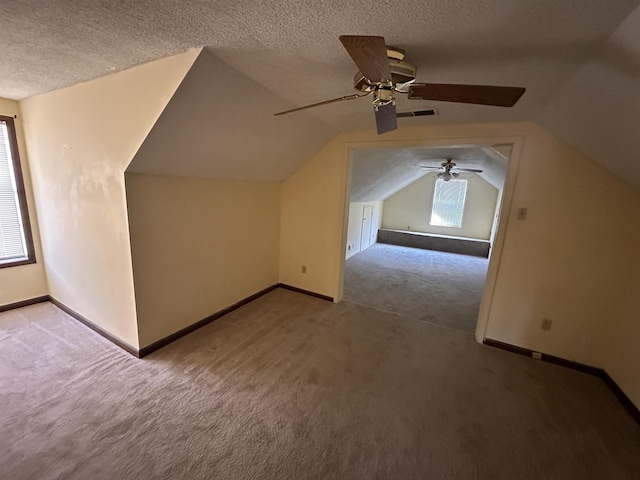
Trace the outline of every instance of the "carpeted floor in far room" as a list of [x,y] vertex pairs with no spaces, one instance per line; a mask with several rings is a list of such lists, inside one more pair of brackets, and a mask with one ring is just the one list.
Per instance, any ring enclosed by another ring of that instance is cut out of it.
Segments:
[[0,478],[15,480],[50,479],[245,479],[364,479],[504,480],[640,479],[640,428],[599,378],[477,344],[469,334],[346,302],[335,304],[279,288],[249,304],[139,361],[47,303],[0,313]]
[[472,333],[475,331],[487,271],[488,259],[479,257],[383,244],[378,243],[346,260],[345,267],[344,300],[404,316]]

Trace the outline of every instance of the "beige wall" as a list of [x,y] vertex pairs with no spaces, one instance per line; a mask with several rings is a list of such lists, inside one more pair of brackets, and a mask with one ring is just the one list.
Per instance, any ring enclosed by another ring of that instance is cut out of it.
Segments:
[[[286,284],[335,298],[339,295],[338,279],[340,275],[340,262],[335,259],[345,258],[346,240],[342,238],[342,233],[347,227],[348,208],[346,204],[347,172],[347,164],[348,152],[339,137],[327,145],[284,182],[282,186],[280,253],[280,282]],[[307,272],[302,274],[301,265],[307,265]]]
[[490,238],[498,194],[498,190],[477,175],[467,174],[461,174],[458,178],[467,180],[467,188],[464,213],[461,228],[434,226],[429,224],[433,200],[436,178],[436,172],[425,175],[384,201],[384,213],[382,221],[382,228],[397,230],[407,230],[442,235],[448,235],[488,240]]
[[32,174],[50,294],[128,344],[137,347],[138,342],[124,182],[124,171],[199,52],[194,51],[147,64],[71,87],[34,97],[21,102]]
[[[594,162],[539,128],[531,126],[528,130],[520,165],[502,256],[487,328],[486,336],[588,364],[602,365],[607,354],[606,341],[613,319],[619,318],[624,300],[623,292],[618,285],[621,279],[629,277],[629,259],[640,239],[640,222],[628,215],[639,194]],[[514,218],[518,207],[528,207],[527,221],[519,221]],[[551,332],[541,331],[540,324],[543,318],[552,319],[553,325]]]
[[204,179],[144,175],[126,173],[126,181],[140,346],[146,346],[229,306],[263,289],[278,283],[278,268],[280,221],[280,184],[268,183],[249,183]]
[[354,255],[362,251],[361,241],[362,231],[363,209],[365,205],[373,207],[373,228],[376,232],[381,228],[383,211],[383,201],[376,201],[374,202],[350,202],[349,206],[348,223],[346,243],[346,254],[345,258],[349,258]]
[[[640,338],[638,334],[640,315],[638,266],[640,262],[640,217],[632,213],[640,210],[640,193],[574,149],[552,137],[541,129],[535,127],[528,136],[523,153],[498,276],[486,336],[604,368],[640,407],[640,371],[637,367],[640,356]],[[515,207],[528,206],[528,217],[526,222],[515,220]],[[540,320],[545,317],[554,320],[551,332],[540,331]]]
[[37,213],[33,196],[28,158],[24,138],[24,134],[22,126],[22,118],[18,102],[6,99],[0,97],[0,115],[9,116],[18,116],[14,120],[22,171],[26,194],[31,227],[33,236],[36,258],[36,264],[5,268],[0,269],[0,306],[45,295],[48,293],[37,220]]
[[[335,297],[340,295],[342,255],[346,228],[345,187],[348,171],[349,149],[368,145],[421,144],[435,145],[485,142],[508,143],[515,138],[523,139],[518,169],[509,173],[505,190],[514,192],[503,206],[503,223],[497,239],[503,242],[501,254],[493,256],[489,272],[494,271],[495,285],[486,296],[487,325],[480,325],[479,338],[487,337],[596,366],[619,365],[611,359],[613,350],[608,346],[620,344],[623,358],[637,359],[638,341],[626,334],[637,330],[638,308],[635,296],[619,286],[637,278],[637,247],[640,243],[640,221],[636,215],[640,193],[580,153],[531,123],[515,124],[486,124],[401,129],[378,139],[373,132],[355,132],[339,136],[284,183],[281,248],[281,278],[289,284]],[[612,374],[624,389],[637,393],[638,369],[612,367]],[[305,277],[298,272],[298,265],[312,259],[314,266]],[[517,207],[528,207],[528,218],[524,221],[515,220]],[[544,333],[539,326],[544,317],[553,320],[552,330]],[[310,210],[317,212],[312,217],[305,214]]]

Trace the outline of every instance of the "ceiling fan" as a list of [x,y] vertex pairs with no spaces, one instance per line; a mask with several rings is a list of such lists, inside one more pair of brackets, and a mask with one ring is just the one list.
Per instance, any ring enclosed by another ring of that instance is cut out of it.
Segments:
[[525,88],[519,87],[426,83],[414,83],[417,71],[416,66],[404,60],[405,54],[403,50],[386,46],[384,38],[379,36],[353,36],[345,35],[338,37],[359,70],[354,79],[354,89],[362,93],[349,95],[273,114],[277,116],[332,103],[372,96],[378,135],[397,129],[397,116],[407,116],[396,112],[395,93],[405,94],[411,99],[433,100],[507,107],[513,106],[525,92]]
[[442,169],[443,171],[438,173],[436,177],[441,179],[445,181],[448,181],[459,176],[460,172],[482,173],[482,170],[479,169],[465,168],[458,167],[456,163],[451,159],[447,159],[439,166],[432,166],[420,165],[421,168],[428,169]]

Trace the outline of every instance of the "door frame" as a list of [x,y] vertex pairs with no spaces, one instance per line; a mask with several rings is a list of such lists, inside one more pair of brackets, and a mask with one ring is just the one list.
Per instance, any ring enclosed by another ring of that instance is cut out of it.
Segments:
[[364,222],[366,219],[366,209],[371,207],[371,216],[369,220],[369,230],[367,233],[367,242],[371,241],[371,231],[373,224],[374,212],[375,206],[372,204],[367,204],[363,204],[363,209],[361,225],[360,251],[361,253],[365,249],[372,245],[371,243],[367,243],[367,246],[363,248],[364,228]]
[[503,255],[503,248],[508,227],[513,198],[515,190],[525,138],[519,135],[512,136],[466,137],[458,138],[408,141],[384,141],[354,142],[346,144],[347,153],[345,190],[344,195],[345,202],[340,254],[339,272],[337,294],[333,301],[338,302],[343,298],[346,241],[348,222],[348,214],[353,163],[353,151],[360,150],[386,148],[419,147],[417,146],[438,148],[447,147],[469,147],[492,148],[501,154],[500,149],[509,148],[511,153],[508,159],[505,182],[503,188],[501,205],[494,240],[491,249],[486,279],[476,326],[475,338],[478,343],[482,343],[485,338],[490,316],[492,304]]

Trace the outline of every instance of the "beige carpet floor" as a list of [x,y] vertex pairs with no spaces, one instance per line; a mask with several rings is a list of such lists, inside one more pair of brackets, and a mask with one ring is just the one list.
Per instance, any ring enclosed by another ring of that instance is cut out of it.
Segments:
[[381,310],[469,332],[475,331],[488,265],[488,259],[479,257],[384,244],[375,244],[368,249],[353,256],[346,261],[345,274],[344,299],[362,305],[371,306]]
[[476,344],[470,334],[348,303],[334,304],[297,293],[279,289],[139,361],[128,355],[47,303],[0,314],[0,478],[5,479],[415,479],[640,479],[640,428],[598,378]]

